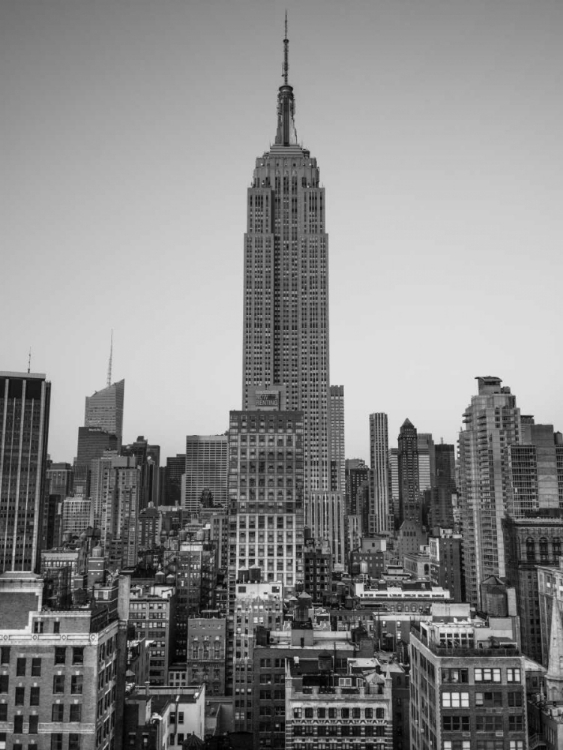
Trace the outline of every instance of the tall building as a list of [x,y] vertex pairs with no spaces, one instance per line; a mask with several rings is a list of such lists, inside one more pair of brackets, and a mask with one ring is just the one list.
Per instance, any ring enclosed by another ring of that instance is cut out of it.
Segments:
[[498,377],[478,377],[478,394],[472,398],[463,418],[464,426],[459,436],[459,462],[460,496],[467,600],[477,606],[479,602],[479,590],[481,582],[490,575],[505,578],[506,570],[502,524],[506,509],[505,504],[508,447],[521,444],[521,425],[520,412],[516,405],[516,399]]
[[430,527],[439,526],[445,528],[453,528],[454,523],[453,508],[454,497],[456,493],[455,466],[455,445],[441,443],[435,446],[435,484],[430,493],[429,512],[429,523]]
[[422,493],[431,489],[435,484],[435,447],[431,433],[417,433],[417,440],[418,463],[419,479],[419,491]]
[[84,427],[97,427],[108,433],[116,435],[121,446],[123,431],[124,393],[124,380],[114,383],[86,398],[85,403],[85,414]]
[[279,581],[291,589],[303,578],[302,550],[303,546],[303,420],[301,412],[255,410],[257,411],[231,411],[230,416],[229,443],[230,466],[229,470],[230,554],[229,572],[240,579],[241,571],[259,567],[261,580],[270,582]]
[[398,470],[399,488],[400,522],[411,520],[420,524],[422,520],[422,506],[419,482],[418,439],[417,430],[407,418],[400,429],[398,440]]
[[228,445],[228,439],[226,435],[187,435],[186,440],[185,481],[185,492],[183,503],[185,510],[192,514],[197,514],[199,510],[199,504],[204,490],[209,490],[213,497],[214,506],[226,507],[227,501]]
[[244,288],[243,409],[250,409],[250,395],[253,387],[285,386],[288,410],[303,412],[304,436],[305,502],[312,491],[330,491],[330,467],[328,269],[328,238],[325,228],[325,191],[321,186],[317,163],[308,150],[299,145],[294,122],[294,90],[288,82],[288,33],[284,40],[284,84],[279,88],[275,144],[257,160],[247,198],[247,231],[245,235]]
[[386,413],[374,413],[369,416],[370,436],[370,461],[371,465],[370,480],[370,496],[369,535],[388,531],[390,507],[390,486],[389,463],[388,430],[388,419]]
[[468,604],[433,605],[431,622],[413,622],[410,635],[411,695],[410,709],[412,750],[428,750],[439,748],[446,750],[524,750],[528,748],[525,705],[526,701],[526,662],[519,649],[517,617],[472,618]]
[[182,477],[185,473],[186,469],[186,453],[166,458],[166,466],[164,469],[164,481],[162,482],[164,490],[161,504],[166,505],[181,505],[182,501]]
[[119,441],[117,435],[107,432],[99,427],[79,427],[77,454],[74,467],[74,495],[90,496],[92,490],[91,485],[92,478],[91,473],[92,461],[101,458],[106,451],[116,452],[119,448]]
[[330,418],[330,487],[331,491],[345,493],[345,441],[344,418],[344,386],[338,385],[332,385],[330,388],[330,406],[329,410]]
[[0,571],[34,571],[39,564],[40,542],[42,536],[43,502],[45,494],[50,398],[51,385],[44,374],[8,372],[0,372]]
[[390,493],[390,510],[394,519],[395,530],[399,528],[401,511],[400,510],[399,471],[398,448],[391,448],[389,452]]

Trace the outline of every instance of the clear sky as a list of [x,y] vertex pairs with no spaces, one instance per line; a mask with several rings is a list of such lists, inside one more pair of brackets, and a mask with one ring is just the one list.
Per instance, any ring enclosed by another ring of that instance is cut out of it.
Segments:
[[25,371],[30,346],[33,372],[46,372],[53,385],[49,452],[55,461],[73,461],[86,396],[105,386],[111,328],[114,332],[113,380],[126,379],[124,437],[128,443],[141,434],[162,446],[163,457],[184,451],[185,434],[225,432],[230,409],[241,408],[243,251],[247,194],[254,163],[275,138],[277,89],[280,84],[284,10],[289,10],[290,82],[295,88],[297,136],[318,160],[327,194],[327,226],[330,237],[331,383],[345,385],[347,456],[368,458],[368,414],[377,410],[389,413],[391,445],[407,416],[418,429],[453,443],[479,375],[497,375],[511,388],[522,411],[563,430],[562,372],[563,100],[562,0],[44,0],[4,0],[0,3],[1,201],[0,369]]

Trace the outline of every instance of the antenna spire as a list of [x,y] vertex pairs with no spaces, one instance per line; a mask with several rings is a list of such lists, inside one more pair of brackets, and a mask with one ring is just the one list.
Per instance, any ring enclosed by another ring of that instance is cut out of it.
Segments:
[[27,373],[30,374],[31,368],[31,357],[32,351],[30,346],[28,357],[28,366]]
[[286,9],[285,16],[285,36],[283,41],[284,45],[284,60],[283,64],[282,73],[284,80],[284,84],[288,86],[288,72],[289,68],[288,55],[289,40],[288,39],[288,15]]
[[113,347],[113,328],[111,331],[110,353],[108,366],[107,383],[107,387],[111,386],[112,370]]

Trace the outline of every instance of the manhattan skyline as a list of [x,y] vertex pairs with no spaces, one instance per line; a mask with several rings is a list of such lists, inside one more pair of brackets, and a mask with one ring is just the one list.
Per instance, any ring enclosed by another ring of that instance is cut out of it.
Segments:
[[[0,306],[11,327],[3,336],[2,369],[25,371],[32,346],[32,372],[45,372],[53,384],[49,452],[55,461],[72,461],[86,397],[104,388],[111,328],[115,329],[114,377],[128,381],[124,412],[124,443],[142,433],[168,457],[183,450],[186,434],[224,433],[230,409],[240,409],[244,200],[257,150],[267,150],[275,135],[275,96],[281,81],[281,44],[285,4],[170,3],[98,3],[95,7],[62,1],[45,4],[5,2],[0,11],[6,74],[1,85],[8,112],[4,142],[7,184],[4,278],[10,281]],[[407,416],[418,430],[455,443],[462,415],[476,389],[475,375],[493,374],[509,384],[523,412],[562,428],[563,406],[552,402],[551,385],[563,366],[554,331],[563,309],[558,289],[561,185],[558,129],[563,109],[557,87],[563,68],[556,32],[563,10],[556,2],[474,4],[453,8],[437,2],[418,3],[287,3],[298,140],[320,161],[322,184],[328,185],[326,230],[331,236],[330,314],[332,383],[345,385],[346,455],[369,459],[369,413],[388,413],[391,446]]]

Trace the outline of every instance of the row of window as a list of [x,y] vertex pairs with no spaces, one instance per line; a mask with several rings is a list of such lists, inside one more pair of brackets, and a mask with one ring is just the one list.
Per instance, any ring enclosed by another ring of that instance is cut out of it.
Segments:
[[[480,732],[490,732],[503,731],[504,727],[504,716],[502,715],[479,715],[475,717],[475,731]],[[470,731],[470,716],[448,716],[446,715],[442,717],[442,726],[444,731]],[[508,731],[523,731],[524,727],[524,718],[522,714],[516,714],[512,715],[508,715]]]
[[[469,683],[469,669],[465,668],[442,668],[442,683]],[[474,682],[480,682],[502,683],[501,668],[474,668]],[[506,668],[506,682],[521,682],[521,670],[518,668]]]
[[339,708],[333,707],[327,708],[321,707],[317,708],[309,707],[302,708],[298,707],[293,710],[293,719],[310,718],[315,718],[323,719],[327,718],[356,719],[374,719],[385,719],[385,712],[384,708],[375,708],[369,707],[365,708],[357,707],[348,708],[348,707]]
[[[30,676],[41,676],[41,669],[42,659],[38,657],[32,657],[30,660],[19,656],[16,661],[16,676],[26,676],[27,672],[27,664],[30,663],[31,667]],[[83,665],[85,647],[72,647],[72,665]],[[66,663],[66,657],[67,647],[55,647],[54,662],[55,665]],[[0,665],[10,665],[11,646],[0,646]]]
[[343,737],[348,736],[385,736],[386,726],[385,724],[373,726],[374,725],[339,725],[315,725],[306,724],[302,725],[294,725],[293,730],[293,736],[339,736]]
[[[504,739],[476,739],[471,740],[445,740],[443,743],[443,750],[505,750]],[[524,740],[509,740],[509,750],[524,750]]]
[[[442,692],[442,708],[470,708],[469,696],[469,692]],[[494,707],[503,707],[503,692],[479,692],[475,694],[475,706]],[[522,692],[508,692],[507,702],[509,707],[520,707],[523,703]]]
[[[75,695],[82,694],[83,690],[83,675],[72,675],[70,681],[70,693]],[[55,694],[64,693],[65,689],[65,675],[55,675],[53,678],[53,687],[52,692]],[[15,705],[25,705],[25,692],[26,688],[18,685],[15,689]],[[33,686],[29,690],[30,705],[39,705],[39,692],[40,688]],[[5,694],[9,692],[9,675],[0,675],[0,693]]]

